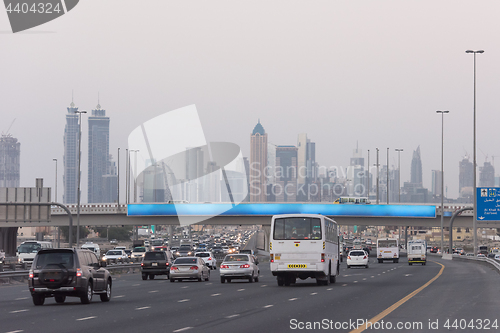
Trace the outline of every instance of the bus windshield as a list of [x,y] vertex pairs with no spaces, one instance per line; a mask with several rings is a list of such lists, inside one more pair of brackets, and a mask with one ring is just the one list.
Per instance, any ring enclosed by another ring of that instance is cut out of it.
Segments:
[[322,238],[321,227],[321,220],[317,218],[311,218],[293,217],[291,218],[281,218],[275,220],[274,229],[273,235],[275,240],[293,240],[320,239]]
[[386,247],[384,248],[393,247],[397,247],[397,240],[379,240],[377,246],[380,247]]

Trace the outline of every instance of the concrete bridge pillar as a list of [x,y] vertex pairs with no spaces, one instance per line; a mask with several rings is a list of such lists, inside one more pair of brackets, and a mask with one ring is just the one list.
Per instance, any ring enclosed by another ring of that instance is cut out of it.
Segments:
[[2,250],[7,254],[5,255],[9,257],[17,255],[16,254],[17,242],[17,233],[18,227],[3,227],[1,228],[0,229],[0,250]]

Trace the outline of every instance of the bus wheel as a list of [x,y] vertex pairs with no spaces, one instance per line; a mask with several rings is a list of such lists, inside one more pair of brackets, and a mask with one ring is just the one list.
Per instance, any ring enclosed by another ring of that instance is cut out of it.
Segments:
[[382,259],[378,259],[378,263],[382,263],[384,261]]
[[283,286],[284,284],[284,280],[282,276],[278,276],[277,279],[278,286]]

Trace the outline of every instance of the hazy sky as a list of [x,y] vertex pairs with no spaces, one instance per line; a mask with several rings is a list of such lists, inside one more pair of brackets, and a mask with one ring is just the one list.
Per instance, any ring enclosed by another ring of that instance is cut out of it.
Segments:
[[[125,150],[129,133],[140,124],[162,113],[195,103],[208,141],[230,141],[240,145],[245,156],[249,155],[250,134],[259,117],[271,143],[296,145],[298,133],[305,132],[316,145],[316,158],[321,165],[347,166],[357,141],[364,154],[370,149],[370,162],[375,163],[374,149],[379,147],[381,163],[385,164],[387,146],[390,150],[390,164],[398,166],[395,148],[405,149],[401,154],[402,182],[409,180],[412,151],[421,146],[424,186],[431,188],[431,170],[441,168],[441,117],[435,110],[451,110],[445,117],[445,181],[449,197],[458,197],[458,163],[467,152],[472,158],[473,102],[473,56],[464,52],[468,49],[484,49],[485,53],[477,56],[477,160],[480,166],[495,155],[500,169],[500,140],[496,135],[499,122],[500,86],[500,1],[387,1],[297,1],[293,0],[239,1],[176,1],[84,0],[65,16],[22,33],[12,34],[6,12],[0,8],[0,131],[5,132],[15,117],[10,133],[21,141],[21,186],[34,186],[36,177],[45,178],[45,186],[53,186],[55,169],[53,158],[59,159],[59,201],[62,201],[63,141],[65,118],[73,89],[75,105],[88,112],[97,105],[97,95],[100,91],[100,103],[111,120],[111,152],[115,158],[118,146]],[[82,203],[87,199],[87,118],[83,116]],[[123,153],[121,171],[125,169]]]

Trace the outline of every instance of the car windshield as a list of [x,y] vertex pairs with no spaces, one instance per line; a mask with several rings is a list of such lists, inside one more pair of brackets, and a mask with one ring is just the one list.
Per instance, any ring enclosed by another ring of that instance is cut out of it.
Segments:
[[180,250],[187,250],[187,251],[191,250],[191,246],[189,245],[181,245],[179,249]]
[[21,253],[30,253],[37,252],[41,249],[41,245],[36,243],[29,243],[25,244],[21,244],[18,249],[18,252]]
[[364,252],[360,251],[352,251],[350,254],[350,256],[364,256],[365,254]]
[[106,255],[121,255],[122,253],[121,251],[111,250],[107,252]]
[[65,268],[69,268],[73,267],[73,252],[57,252],[53,253],[49,252],[47,253],[39,253],[37,259],[36,264],[36,268],[39,269],[46,267],[48,265],[61,265],[65,267]]
[[230,255],[225,257],[224,261],[249,261],[249,259],[248,255]]
[[196,253],[195,256],[198,257],[203,257],[201,258],[206,257],[210,257],[210,254],[208,253]]
[[146,252],[146,249],[143,247],[137,247],[133,249],[133,252]]
[[197,259],[195,258],[179,258],[175,260],[174,264],[195,264],[197,263]]
[[144,259],[147,260],[164,260],[165,258],[165,256],[163,252],[146,252]]

